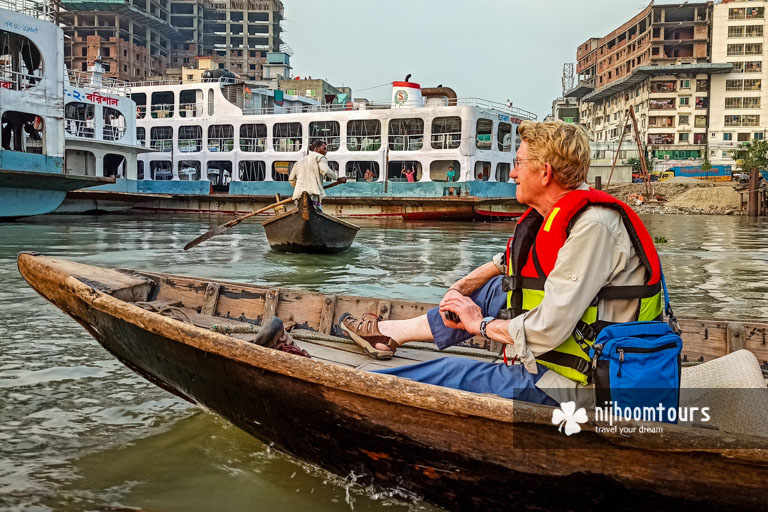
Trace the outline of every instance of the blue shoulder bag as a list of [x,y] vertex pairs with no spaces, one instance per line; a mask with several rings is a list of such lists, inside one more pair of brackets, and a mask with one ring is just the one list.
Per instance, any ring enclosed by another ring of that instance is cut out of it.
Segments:
[[[590,350],[597,407],[621,408],[621,410],[651,407],[677,410],[679,402],[682,340],[680,336],[680,330],[670,304],[663,272],[661,278],[668,321],[639,321],[609,325],[601,330]],[[675,419],[665,416],[663,421],[675,423]]]

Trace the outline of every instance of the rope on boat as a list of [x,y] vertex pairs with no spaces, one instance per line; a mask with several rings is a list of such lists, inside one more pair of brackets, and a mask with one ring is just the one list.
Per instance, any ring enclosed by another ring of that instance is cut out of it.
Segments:
[[[500,355],[489,352],[486,350],[467,347],[453,347],[443,350],[439,350],[433,343],[421,342],[409,342],[407,348],[411,349],[436,352],[455,355],[459,355],[485,358],[492,359],[501,359]],[[294,338],[327,346],[324,342],[340,343],[351,345],[357,345],[353,340],[336,336],[324,334],[309,330],[300,329],[296,329],[289,332]],[[214,325],[209,329],[224,334],[255,334],[259,332],[262,327],[253,325]]]
[[135,305],[147,310],[161,315],[170,317],[183,322],[192,324],[193,323],[185,311],[181,308],[175,306],[163,305],[159,306],[150,302],[134,302]]

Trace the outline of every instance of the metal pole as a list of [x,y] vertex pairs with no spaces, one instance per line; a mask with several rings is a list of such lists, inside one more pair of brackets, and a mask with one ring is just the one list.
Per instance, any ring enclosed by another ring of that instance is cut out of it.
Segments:
[[628,112],[625,112],[625,117],[624,117],[622,129],[617,148],[615,153],[611,170],[606,187],[609,187],[611,182],[612,177],[618,157],[623,139],[626,129]]

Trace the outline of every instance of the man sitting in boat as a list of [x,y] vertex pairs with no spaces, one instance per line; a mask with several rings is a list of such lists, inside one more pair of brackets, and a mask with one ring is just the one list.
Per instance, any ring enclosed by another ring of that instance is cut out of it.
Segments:
[[380,371],[386,373],[438,385],[549,405],[575,400],[579,406],[593,406],[594,394],[588,388],[591,363],[587,351],[604,323],[659,319],[662,305],[657,264],[658,256],[649,236],[639,218],[627,205],[603,192],[590,189],[586,183],[590,160],[589,142],[584,130],[576,126],[560,122],[522,122],[518,128],[522,141],[510,175],[517,185],[517,201],[531,206],[520,219],[505,251],[449,287],[438,307],[414,319],[383,321],[370,312],[356,318],[346,313],[339,318],[340,327],[374,356],[388,358],[404,342],[433,340],[441,350],[479,335],[504,344],[505,365],[451,357]]
[[342,183],[346,183],[346,178],[338,178],[336,173],[330,168],[326,157],[327,149],[327,144],[320,140],[315,140],[311,142],[308,155],[295,164],[289,175],[289,182],[295,188],[292,198],[295,202],[299,200],[303,192],[308,192],[315,208],[321,211],[321,199],[327,195],[323,188],[323,177],[326,176],[333,180],[337,180]]

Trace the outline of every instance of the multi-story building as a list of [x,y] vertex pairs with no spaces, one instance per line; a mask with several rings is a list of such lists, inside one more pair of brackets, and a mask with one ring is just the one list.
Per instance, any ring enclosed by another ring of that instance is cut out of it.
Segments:
[[246,80],[260,80],[263,75],[262,65],[266,63],[266,53],[279,52],[282,45],[280,22],[283,18],[283,3],[278,0],[63,0],[61,18],[68,43],[64,46],[68,67],[73,70],[86,70],[91,66],[100,52],[107,76],[132,81],[145,80],[149,78],[166,77],[168,68],[174,68],[174,75],[183,74],[183,68],[196,68],[194,61],[197,56],[214,57],[220,67],[234,72]]
[[279,52],[283,43],[281,37],[281,24],[284,10],[282,0],[210,0],[210,8],[204,8],[203,19],[203,31],[201,55],[218,57],[221,67],[234,72],[246,80],[258,80],[262,78],[262,65],[266,63],[267,52]]
[[101,55],[105,75],[123,80],[142,80],[154,75],[164,76],[170,55],[172,40],[180,38],[180,33],[170,22],[169,0],[63,0],[60,6],[64,9],[59,15],[65,34],[65,60],[69,69],[75,71],[85,71],[91,68],[97,56]]
[[625,132],[624,144],[634,144],[632,126],[626,114],[628,108],[634,109],[641,140],[650,157],[661,160],[683,160],[704,158],[706,154],[709,112],[710,80],[713,75],[730,71],[731,65],[724,63],[712,63],[710,52],[710,27],[713,2],[655,5],[652,1],[643,11],[603,38],[591,38],[577,48],[577,73],[580,81],[566,96],[580,98],[580,122],[590,133],[592,140],[609,151]]
[[749,1],[724,0],[713,7],[712,62],[727,62],[733,66],[732,72],[712,77],[709,134],[709,157],[712,163],[733,164],[734,149],[755,139],[765,139],[768,122],[768,70],[764,56],[768,46],[768,31],[766,25],[767,0]]

